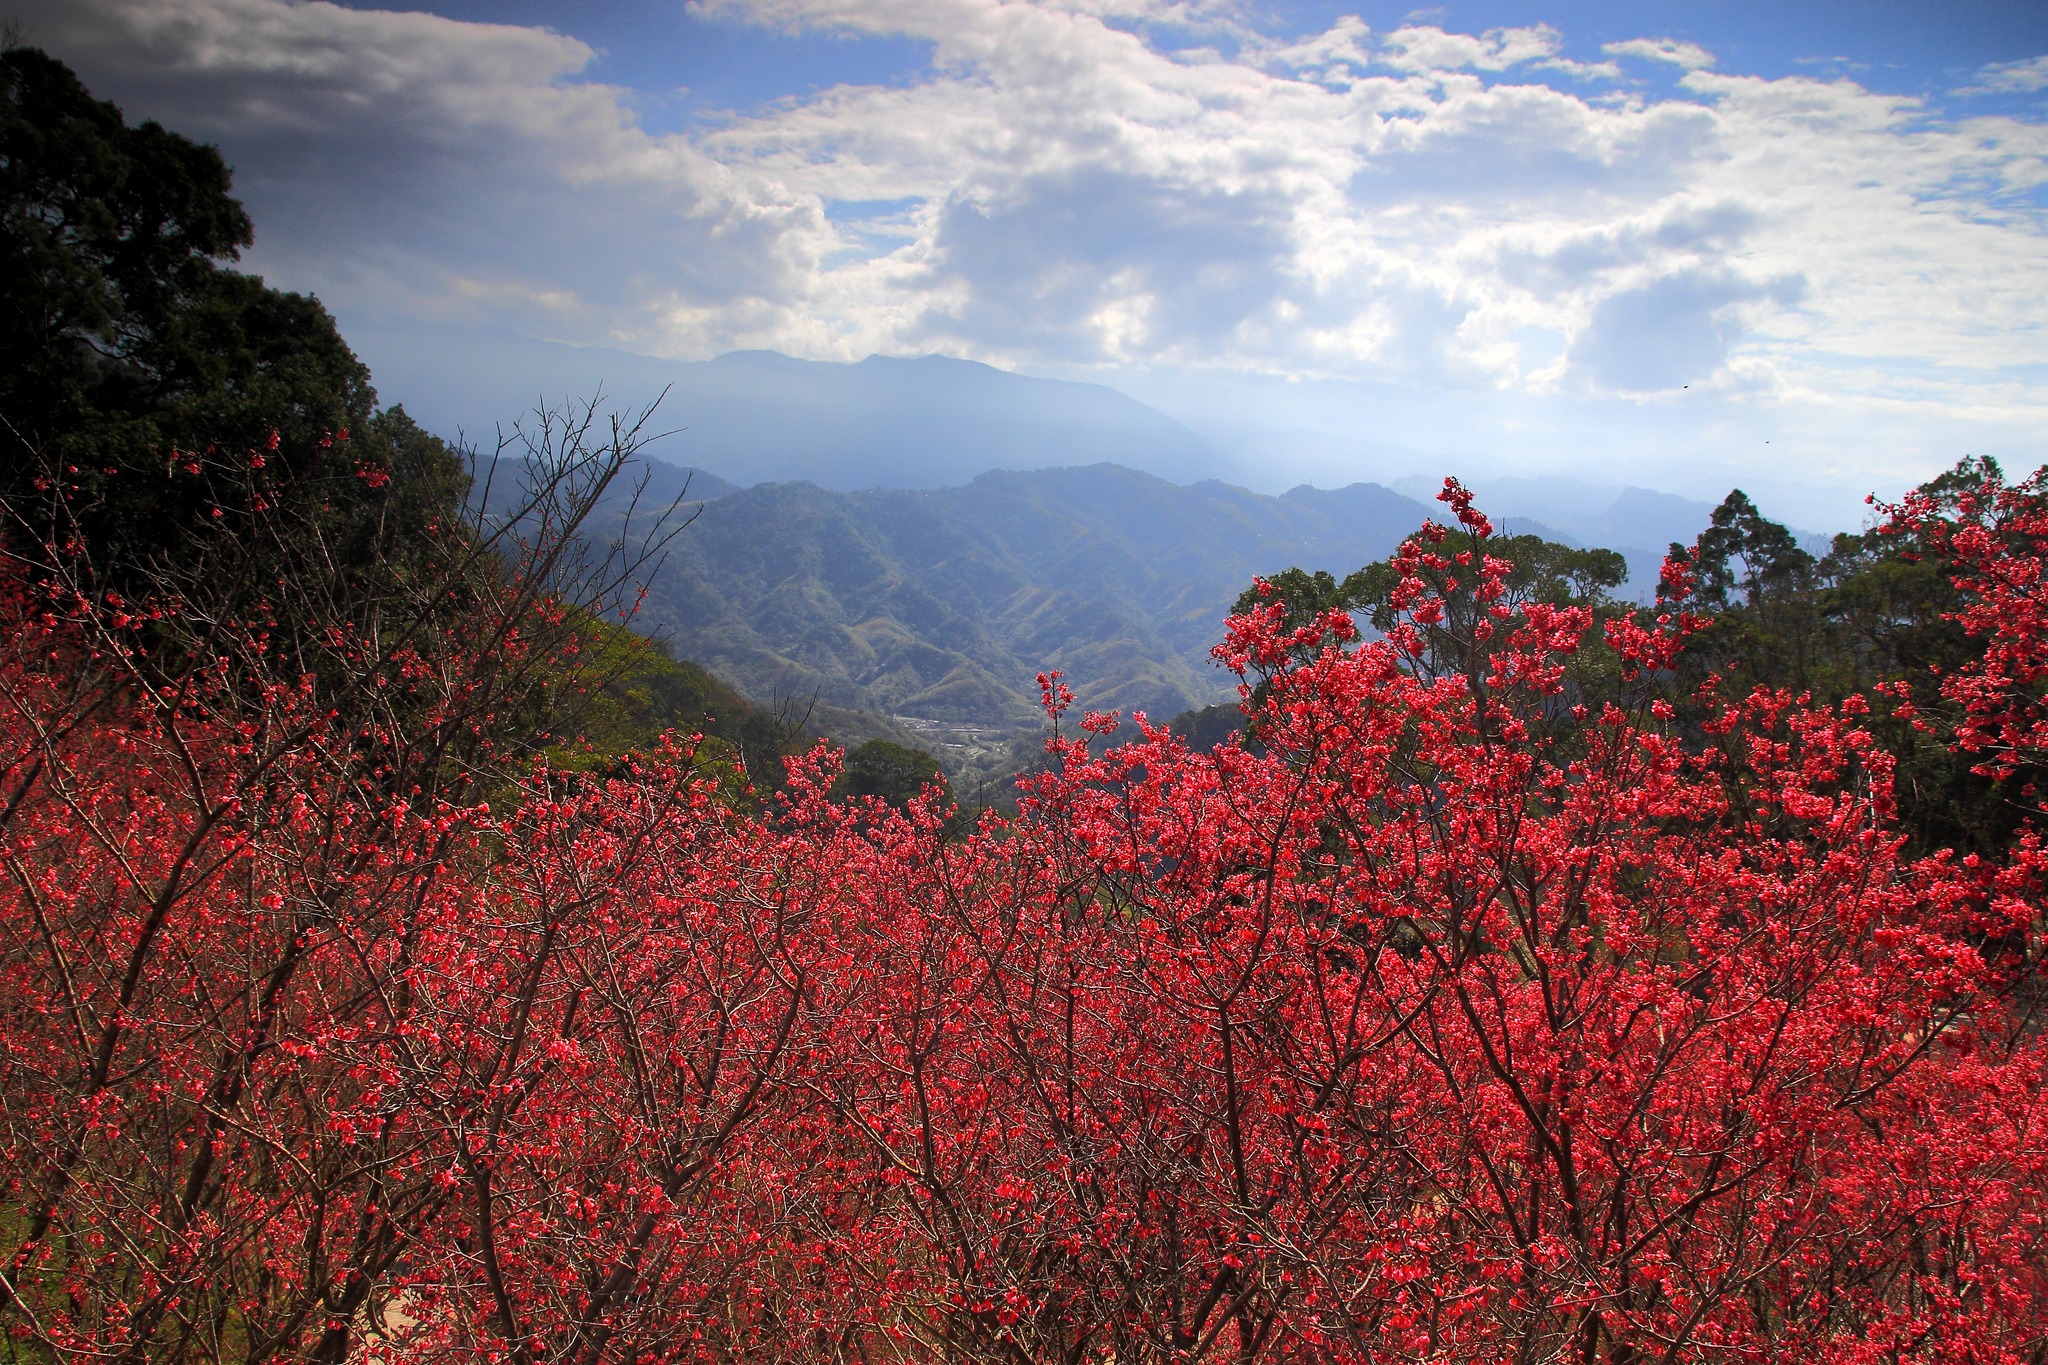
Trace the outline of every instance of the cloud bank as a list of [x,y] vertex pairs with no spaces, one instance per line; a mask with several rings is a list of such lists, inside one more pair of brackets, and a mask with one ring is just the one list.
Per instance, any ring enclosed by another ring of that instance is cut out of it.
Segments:
[[[930,68],[904,84],[834,86],[662,134],[642,126],[630,91],[591,81],[592,49],[557,33],[285,0],[32,0],[17,7],[30,34],[128,107],[224,145],[260,227],[254,267],[348,307],[446,321],[502,323],[537,335],[689,359],[755,346],[823,359],[942,351],[1024,368],[1221,370],[1568,401],[1700,401],[1866,412],[2037,439],[2047,433],[2048,127],[2037,118],[1948,113],[1846,80],[1745,77],[1695,45],[1649,34],[1576,62],[1546,24],[1465,35],[1418,23],[1380,34],[1351,17],[1307,37],[1270,37],[1233,4],[1113,0],[699,0],[699,19],[795,33],[906,38],[930,45]],[[1980,72],[1982,89],[2038,89],[2038,60]]]

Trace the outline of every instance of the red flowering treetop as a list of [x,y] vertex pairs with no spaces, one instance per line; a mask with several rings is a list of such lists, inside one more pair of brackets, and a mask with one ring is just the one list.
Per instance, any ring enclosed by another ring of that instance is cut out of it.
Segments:
[[1908,495],[1899,505],[1882,508],[1890,517],[1880,530],[1912,545],[1912,553],[1937,561],[1962,594],[1962,606],[1946,615],[1983,643],[1983,655],[1941,679],[1942,695],[1961,709],[1955,739],[1964,752],[1981,757],[1980,772],[2003,777],[2038,763],[2048,737],[2048,584],[2043,577],[2044,556],[2048,550],[2048,471],[2038,471],[2020,484],[2006,485],[1994,466],[1987,466],[1980,484],[1945,498],[1924,489]]

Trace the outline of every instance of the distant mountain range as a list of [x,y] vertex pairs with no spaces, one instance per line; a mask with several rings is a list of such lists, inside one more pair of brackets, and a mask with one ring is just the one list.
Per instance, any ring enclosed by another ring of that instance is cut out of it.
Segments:
[[[666,629],[678,654],[700,662],[759,702],[802,697],[938,725],[1012,732],[1038,718],[1037,672],[1060,669],[1085,708],[1145,710],[1160,719],[1229,697],[1234,682],[1208,659],[1229,605],[1256,575],[1295,566],[1345,572],[1386,555],[1429,514],[1420,503],[1375,484],[1265,496],[1211,480],[1185,487],[1129,468],[1102,464],[1076,468],[993,472],[953,489],[837,491],[806,483],[771,483],[740,489],[697,473],[688,487],[705,504],[651,581],[642,621]],[[681,488],[683,471],[666,470],[649,492],[656,497]]]
[[[1226,457],[1172,418],[1106,387],[1020,376],[972,362],[935,357],[829,364],[749,351],[691,364],[543,343],[501,332],[411,328],[387,337],[373,327],[351,327],[378,366],[404,344],[408,390],[430,396],[413,414],[435,430],[478,429],[477,418],[598,391],[629,407],[668,391],[653,426],[682,428],[650,446],[644,505],[684,497],[703,506],[651,582],[641,623],[667,632],[678,655],[701,663],[758,704],[871,713],[922,737],[957,770],[976,745],[991,765],[1002,746],[1040,721],[1035,675],[1060,669],[1084,706],[1169,717],[1229,698],[1233,684],[1209,659],[1229,606],[1255,575],[1297,566],[1341,575],[1383,557],[1432,513],[1440,478],[1263,495],[1207,475],[1234,474]],[[1693,539],[1709,522],[1712,505],[1666,494],[1557,479],[1483,479],[1479,504],[1508,529],[1623,551],[1639,593],[1652,585],[1666,545]],[[523,391],[543,374],[552,388]]]
[[487,445],[498,424],[540,406],[603,395],[625,409],[661,401],[648,430],[661,435],[645,453],[673,463],[711,469],[740,484],[804,479],[834,490],[957,486],[990,469],[1027,469],[1112,462],[1181,482],[1234,475],[1236,467],[1209,442],[1161,412],[1106,386],[1018,375],[973,361],[936,356],[909,359],[874,356],[853,364],[806,361],[767,351],[736,352],[703,362],[674,362],[620,351],[546,343],[496,329],[423,326],[382,327],[372,321],[350,324],[349,335],[376,372],[403,375],[409,413],[433,431]]
[[[1234,681],[1209,659],[1229,606],[1254,577],[1294,566],[1341,575],[1387,555],[1440,506],[1373,483],[1266,496],[1214,480],[1184,486],[1115,464],[988,473],[958,488],[836,490],[801,481],[738,486],[712,473],[651,463],[642,505],[686,497],[697,512],[652,578],[641,621],[759,704],[821,704],[884,715],[945,745],[1002,742],[1039,722],[1036,674],[1059,669],[1086,709],[1142,710],[1160,720],[1231,697]],[[1612,492],[1605,506],[1542,505],[1540,489],[1499,489],[1489,507],[1539,509],[1567,526],[1509,515],[1505,527],[1635,551],[1639,576],[1651,584],[1665,542],[1695,538],[1712,508],[1635,489]]]
[[[955,488],[992,469],[1027,471],[1113,463],[1184,485],[1207,479],[1271,487],[1273,471],[1338,438],[1311,432],[1222,433],[1219,445],[1150,406],[1106,386],[1024,376],[961,359],[870,357],[855,364],[807,361],[768,351],[735,352],[702,362],[670,361],[617,350],[549,343],[500,329],[407,324],[394,326],[352,319],[348,333],[378,374],[401,375],[412,415],[433,430],[484,442],[506,416],[601,393],[613,404],[630,410],[661,400],[648,429],[657,436],[644,453],[657,460],[714,471],[737,486],[804,480],[837,491]],[[1480,477],[1468,480],[1488,513],[1516,528],[1624,552],[1638,591],[1652,584],[1669,542],[1691,540],[1707,523],[1713,504],[1666,493],[1594,484],[1568,477]],[[1348,437],[1337,444],[1370,467],[1414,469],[1430,456]],[[1389,486],[1431,507],[1442,475],[1389,478]]]

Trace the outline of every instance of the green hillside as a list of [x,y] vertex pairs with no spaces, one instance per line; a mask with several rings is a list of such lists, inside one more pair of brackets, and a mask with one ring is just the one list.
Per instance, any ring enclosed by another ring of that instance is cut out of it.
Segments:
[[1225,699],[1231,691],[1208,657],[1229,606],[1253,575],[1301,565],[1346,571],[1383,556],[1427,514],[1418,503],[1372,484],[1267,497],[1213,481],[1184,487],[1116,465],[990,473],[956,489],[838,493],[804,483],[759,485],[712,498],[653,578],[643,619],[672,633],[677,653],[700,661],[759,704],[798,697],[888,715],[916,729],[958,771],[966,748],[985,746],[1036,726],[1039,715],[1035,678],[1040,671],[1063,671],[1084,708],[1146,711],[1162,719]]

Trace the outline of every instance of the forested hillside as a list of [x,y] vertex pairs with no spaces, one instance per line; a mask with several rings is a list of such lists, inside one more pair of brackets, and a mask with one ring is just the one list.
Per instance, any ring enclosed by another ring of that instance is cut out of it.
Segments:
[[1385,556],[1424,515],[1420,504],[1374,485],[1266,497],[1214,481],[1181,486],[1124,467],[1102,466],[986,474],[959,488],[845,493],[803,484],[763,484],[710,500],[651,580],[644,618],[673,632],[678,650],[703,662],[756,698],[815,695],[838,705],[961,725],[1009,729],[1037,724],[1036,672],[1060,669],[1087,707],[1145,710],[1160,720],[1235,694],[1209,655],[1230,605],[1253,576],[1299,564],[1345,572]]

